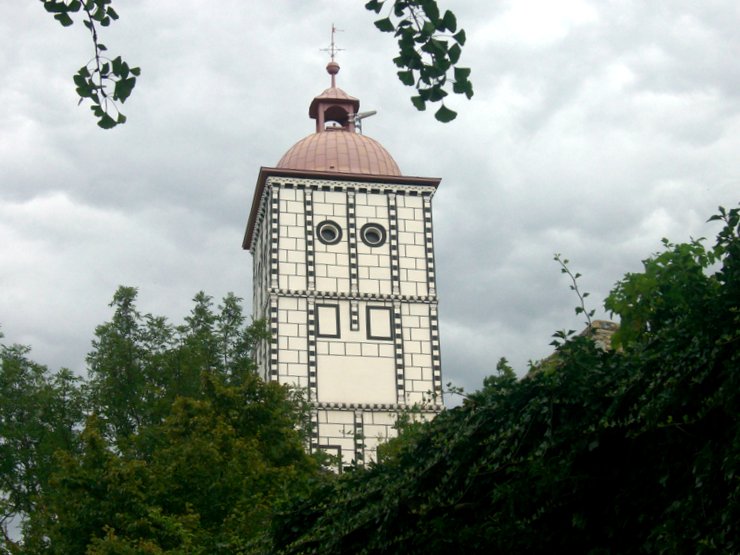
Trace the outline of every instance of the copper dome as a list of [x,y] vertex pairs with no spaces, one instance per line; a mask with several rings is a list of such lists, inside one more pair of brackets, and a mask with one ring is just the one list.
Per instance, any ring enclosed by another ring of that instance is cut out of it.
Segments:
[[308,136],[297,143],[281,158],[276,167],[284,169],[307,170],[361,174],[397,176],[401,175],[398,165],[385,148],[376,141],[364,135],[340,129],[334,130],[328,129]]

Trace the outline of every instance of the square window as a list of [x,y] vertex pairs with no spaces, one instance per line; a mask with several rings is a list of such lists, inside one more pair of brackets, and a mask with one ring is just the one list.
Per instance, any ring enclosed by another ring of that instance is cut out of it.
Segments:
[[366,309],[367,334],[368,339],[383,340],[393,340],[392,321],[392,311],[391,307],[369,306]]
[[316,305],[317,318],[318,322],[317,333],[317,337],[340,338],[339,306],[338,305]]

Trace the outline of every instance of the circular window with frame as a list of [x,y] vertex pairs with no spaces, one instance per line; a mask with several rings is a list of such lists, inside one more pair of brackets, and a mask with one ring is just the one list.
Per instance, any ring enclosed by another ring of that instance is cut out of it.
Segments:
[[329,220],[325,220],[317,225],[316,230],[317,239],[327,245],[336,245],[342,238],[342,231],[340,226],[336,222]]
[[385,243],[386,239],[386,231],[383,226],[376,223],[368,223],[363,226],[360,231],[360,237],[364,244],[372,248],[379,247]]

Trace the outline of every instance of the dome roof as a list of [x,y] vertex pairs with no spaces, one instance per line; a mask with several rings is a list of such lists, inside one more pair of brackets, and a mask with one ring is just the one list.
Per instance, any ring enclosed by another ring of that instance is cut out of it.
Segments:
[[361,134],[340,129],[333,130],[328,129],[307,136],[290,148],[280,160],[276,167],[286,169],[323,171],[375,175],[401,176],[401,172],[395,161],[385,148],[376,141]]

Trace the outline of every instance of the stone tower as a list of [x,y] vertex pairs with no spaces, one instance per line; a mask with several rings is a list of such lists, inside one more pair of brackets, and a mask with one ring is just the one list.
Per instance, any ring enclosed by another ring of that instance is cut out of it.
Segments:
[[378,142],[358,132],[359,101],[335,85],[339,65],[332,60],[326,68],[331,77],[331,86],[311,101],[308,115],[317,122],[315,132],[293,145],[275,166],[260,168],[243,245],[253,255],[253,318],[267,320],[272,340],[257,350],[258,363],[265,379],[304,387],[312,409],[311,450],[321,449],[340,457],[343,464],[367,462],[375,457],[377,443],[395,435],[394,424],[398,413],[415,405],[428,417],[441,410],[441,375],[432,224],[432,198],[441,179],[403,176],[393,158]]

